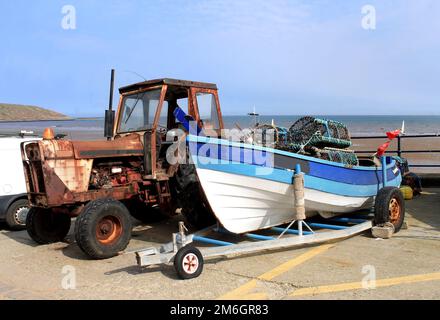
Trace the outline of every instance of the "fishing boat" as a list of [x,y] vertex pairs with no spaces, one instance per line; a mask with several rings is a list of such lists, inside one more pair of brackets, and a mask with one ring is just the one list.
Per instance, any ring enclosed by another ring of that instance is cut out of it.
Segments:
[[[294,216],[294,198],[293,183],[294,169],[299,165],[304,175],[306,216],[310,217],[320,215],[326,218],[370,208],[374,205],[375,196],[384,185],[382,167],[361,165],[353,166],[276,149],[190,134],[187,138],[192,160],[196,168],[198,178],[208,202],[216,218],[228,231],[239,234],[267,228],[291,222]],[[386,156],[386,185],[399,187],[402,179],[400,171],[395,160]]]
[[[189,132],[186,138],[189,153],[206,200],[219,223],[228,231],[239,234],[269,228],[293,221],[295,214],[294,179],[295,169],[299,168],[304,175],[304,194],[306,217],[318,215],[327,218],[354,212],[373,207],[376,195],[385,187],[399,187],[402,181],[401,172],[395,159],[391,157],[381,157],[382,161],[378,163],[371,160],[359,161],[352,150],[311,147],[311,150],[320,150],[321,158],[300,153],[310,141],[314,141],[314,146],[340,146],[347,147],[351,145],[350,136],[346,127],[336,121],[329,121],[307,117],[298,120],[290,129],[290,142],[286,143],[287,139],[276,139],[283,145],[270,143],[265,146],[245,142],[205,136],[201,127],[191,132],[190,118],[178,107],[174,114]],[[324,128],[316,133],[315,128]],[[275,133],[285,132],[277,129]]]

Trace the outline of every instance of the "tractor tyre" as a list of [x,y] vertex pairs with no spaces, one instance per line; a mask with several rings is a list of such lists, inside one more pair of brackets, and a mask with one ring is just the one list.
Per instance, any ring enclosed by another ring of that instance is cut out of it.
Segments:
[[51,210],[42,208],[32,207],[27,214],[26,223],[26,228],[29,235],[33,240],[39,244],[48,244],[63,241],[70,229],[71,219],[69,215],[62,213],[55,213]]
[[164,220],[168,217],[162,213],[159,207],[152,207],[147,205],[141,201],[137,200],[129,200],[122,203],[126,206],[132,217],[141,222],[146,224],[159,222]]
[[131,239],[132,223],[129,211],[121,202],[111,199],[100,199],[89,202],[84,208],[82,212],[78,217],[75,224],[75,238],[78,245],[88,256],[94,259],[105,259],[113,257],[117,255],[126,248]]
[[195,170],[195,165],[181,164],[175,176],[176,186],[176,194],[179,204],[182,208],[182,212],[189,224],[198,229],[202,229],[215,224],[216,219],[203,192]]

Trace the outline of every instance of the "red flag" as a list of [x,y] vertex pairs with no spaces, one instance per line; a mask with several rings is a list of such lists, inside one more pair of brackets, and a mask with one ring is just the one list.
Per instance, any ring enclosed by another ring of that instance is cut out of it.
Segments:
[[396,130],[390,132],[386,132],[386,134],[389,140],[393,140],[394,139],[400,135],[401,131],[400,129]]
[[387,141],[387,142],[383,144],[380,146],[379,147],[377,151],[377,155],[378,157],[383,156],[386,150],[389,146],[390,145],[390,141]]

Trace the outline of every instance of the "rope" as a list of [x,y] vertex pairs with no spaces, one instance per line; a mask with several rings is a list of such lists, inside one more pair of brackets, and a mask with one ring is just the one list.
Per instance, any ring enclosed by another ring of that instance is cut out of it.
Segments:
[[320,133],[320,131],[316,131],[305,144],[301,144],[300,146],[300,150],[296,153],[304,152],[304,148],[316,137],[314,136]]

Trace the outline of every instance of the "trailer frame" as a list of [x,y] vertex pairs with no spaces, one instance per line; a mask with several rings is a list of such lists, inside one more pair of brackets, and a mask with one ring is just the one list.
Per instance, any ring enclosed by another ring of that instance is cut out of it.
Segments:
[[[294,221],[287,226],[283,226],[273,227],[262,231],[266,233],[270,232],[275,234],[274,236],[264,235],[260,233],[248,233],[241,235],[234,234],[220,227],[218,224],[192,234],[186,234],[186,229],[183,222],[179,222],[179,232],[173,233],[171,242],[162,245],[158,247],[151,247],[144,249],[135,251],[136,258],[138,266],[143,267],[155,265],[168,264],[174,262],[176,267],[175,259],[178,252],[184,248],[190,246],[200,252],[203,257],[200,262],[203,265],[205,259],[251,254],[265,251],[287,249],[294,248],[345,239],[354,236],[372,228],[373,226],[373,217],[368,211],[367,214],[361,213],[356,216],[330,218],[324,223],[308,222],[304,221]],[[207,235],[214,233],[226,234],[226,233],[243,238],[251,239],[251,241],[234,243],[216,239]],[[196,247],[193,244],[198,242],[214,246],[206,247]],[[301,231],[302,224],[308,227],[309,231]],[[297,227],[292,229],[292,225],[297,222]]]
[[[163,264],[174,262],[174,266],[180,278],[187,279],[198,277],[203,269],[204,259],[216,258],[234,255],[252,254],[265,251],[286,249],[340,240],[348,238],[373,228],[376,222],[378,213],[376,207],[361,211],[350,213],[348,217],[340,216],[325,219],[324,223],[306,219],[304,204],[304,180],[300,165],[297,163],[292,183],[295,187],[294,192],[295,201],[294,206],[294,219],[287,225],[273,227],[261,230],[257,233],[234,234],[222,228],[218,221],[216,225],[187,236],[187,230],[182,221],[179,222],[179,232],[172,235],[172,241],[159,247],[152,247],[135,251],[137,263],[140,267]],[[233,243],[209,237],[210,232],[225,233],[247,238],[254,241]],[[382,156],[383,189],[379,190],[378,194],[382,192],[388,193],[386,171],[386,158]],[[198,248],[192,245],[196,241],[214,246]],[[277,234],[278,236],[264,234],[260,232],[271,232]],[[304,231],[304,226],[310,231]],[[332,230],[330,231],[317,231],[322,230]],[[297,227],[293,228],[295,222]]]

